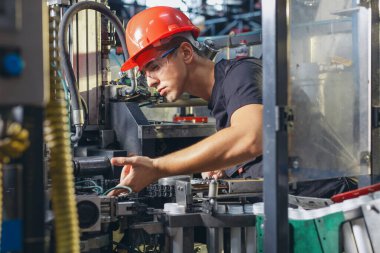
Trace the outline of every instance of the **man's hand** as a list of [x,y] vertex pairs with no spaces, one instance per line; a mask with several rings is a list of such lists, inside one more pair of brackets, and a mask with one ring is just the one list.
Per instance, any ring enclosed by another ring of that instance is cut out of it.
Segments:
[[[118,166],[124,166],[121,173],[119,186],[129,186],[134,192],[138,192],[151,183],[166,175],[160,175],[159,171],[154,167],[153,163],[153,159],[148,157],[138,156],[133,156],[131,157],[116,157],[111,159],[111,164]],[[116,196],[123,192],[123,190],[114,190],[107,195],[110,196]]]
[[225,173],[224,170],[214,170],[216,171],[212,171],[204,172],[202,174],[202,178],[204,179],[208,179],[212,178],[217,179],[223,178],[225,177]]

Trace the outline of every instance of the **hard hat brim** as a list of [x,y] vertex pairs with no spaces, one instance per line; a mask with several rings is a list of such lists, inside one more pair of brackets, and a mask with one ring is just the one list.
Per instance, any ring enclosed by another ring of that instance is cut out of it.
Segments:
[[124,72],[129,70],[137,66],[137,65],[133,60],[131,57],[130,59],[129,59],[122,65],[121,70],[122,71]]
[[121,71],[126,71],[134,67],[138,66],[140,72],[142,68],[148,63],[154,60],[162,53],[161,50],[157,49],[153,47],[148,47],[143,50],[136,55],[130,58],[125,62],[121,68]]

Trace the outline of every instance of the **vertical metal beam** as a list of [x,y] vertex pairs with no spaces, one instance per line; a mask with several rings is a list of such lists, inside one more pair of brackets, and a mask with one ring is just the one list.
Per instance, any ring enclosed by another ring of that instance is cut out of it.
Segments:
[[223,244],[223,228],[219,228],[209,227],[211,228],[207,228],[207,249],[208,253],[219,253],[224,251]]
[[23,158],[23,200],[23,212],[22,212],[24,224],[24,253],[47,252],[46,248],[47,244],[45,236],[45,216],[46,210],[44,182],[43,143],[43,132],[44,112],[42,108],[30,107],[26,107],[24,113],[25,119],[25,127],[29,132],[29,139],[33,146],[26,151]]
[[194,251],[194,227],[187,227],[183,228],[183,253],[193,253]]
[[287,40],[288,28],[287,1],[283,0],[267,0],[262,2],[263,44],[263,90],[264,112],[264,199],[265,222],[264,223],[264,253],[272,253],[276,252],[287,253],[289,248],[288,227],[287,196],[288,192],[287,145],[287,132],[285,118],[285,107],[287,103],[288,72],[287,53]]
[[370,182],[369,167],[370,169],[370,161],[366,159],[371,149],[370,144],[371,133],[370,129],[371,123],[369,119],[371,104],[370,92],[371,86],[367,85],[371,77],[369,76],[371,59],[369,47],[370,47],[370,40],[371,36],[370,32],[371,22],[371,15],[369,6],[358,5],[356,0],[353,0],[353,6],[358,6],[359,10],[352,13],[352,51],[354,71],[353,72],[355,93],[354,102],[354,111],[353,122],[356,122],[353,131],[354,146],[353,150],[357,150],[361,152],[360,157],[360,168],[358,180],[359,187],[367,186]]
[[[380,94],[379,59],[380,55],[379,44],[379,5],[378,0],[371,0],[371,107],[373,108],[373,112],[375,112],[374,108],[380,108]],[[380,127],[374,127],[379,122],[372,122],[371,140],[371,180],[373,184],[380,181]],[[372,121],[374,120],[373,115],[372,113]]]
[[255,252],[256,246],[256,232],[255,227],[246,227],[245,230],[245,252],[249,253],[250,252]]
[[230,237],[232,238],[230,239],[231,245],[231,253],[241,253],[245,252],[245,248],[242,247],[242,228],[240,227],[232,227]]
[[170,252],[175,252],[190,253],[194,252],[194,228],[192,227],[177,227],[173,228],[169,228],[170,240],[171,247]]
[[[354,99],[354,122],[361,122],[353,129],[354,143],[354,150],[368,151],[369,145],[369,135],[368,131],[369,127],[369,121],[367,121],[369,114],[369,109],[370,101],[369,92],[370,86],[368,86],[370,57],[369,55],[370,23],[370,10],[366,7],[358,6],[359,10],[352,13],[352,46],[353,64],[355,71],[353,70],[355,95],[357,94]],[[368,174],[368,167],[363,164],[359,174]]]

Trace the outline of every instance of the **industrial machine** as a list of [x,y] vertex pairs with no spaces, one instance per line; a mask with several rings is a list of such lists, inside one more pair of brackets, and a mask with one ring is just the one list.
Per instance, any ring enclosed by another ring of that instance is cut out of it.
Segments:
[[[213,123],[173,122],[171,116],[206,103],[197,98],[186,97],[175,103],[168,103],[146,85],[144,78],[132,70],[127,73],[119,73],[117,64],[128,58],[122,21],[109,9],[107,0],[87,1],[49,0],[45,2],[34,0],[1,0],[0,5],[0,164],[4,185],[0,187],[3,191],[1,252],[87,252],[91,253],[128,252],[232,252],[264,252],[264,234],[273,231],[268,219],[277,221],[275,201],[266,201],[266,210],[263,209],[263,189],[265,185],[262,179],[202,179],[194,175],[184,175],[160,179],[136,194],[127,187],[120,187],[126,192],[118,197],[106,196],[119,183],[120,167],[111,166],[110,158],[135,154],[158,157],[190,145],[214,133]],[[340,1],[334,4],[327,1],[297,1],[291,3],[291,50],[288,106],[275,107],[270,99],[264,101],[266,108],[277,109],[277,113],[270,111],[265,115],[276,116],[265,131],[273,138],[279,131],[290,130],[285,136],[290,142],[277,144],[288,149],[286,166],[290,183],[295,186],[298,181],[321,179],[342,176],[368,176],[371,163],[371,109],[369,105],[369,23],[368,14],[371,6],[364,2],[357,5],[351,1]],[[292,196],[285,202],[285,218],[289,218],[292,252],[304,252],[308,245],[300,243],[299,238],[306,235],[318,252],[378,252],[376,226],[379,213],[378,193],[372,193],[341,204],[333,204],[332,200]],[[215,59],[234,57],[242,53],[261,57],[261,30],[252,32],[200,38],[206,54]],[[236,17],[236,24],[243,21],[257,28],[257,20],[249,23],[251,17],[256,18],[260,13],[254,12],[241,18]],[[279,189],[270,185],[266,188],[269,193]],[[344,108],[344,113],[340,114],[330,108]],[[373,116],[378,118],[378,107],[373,109]],[[358,51],[353,50],[355,45],[362,45]]]

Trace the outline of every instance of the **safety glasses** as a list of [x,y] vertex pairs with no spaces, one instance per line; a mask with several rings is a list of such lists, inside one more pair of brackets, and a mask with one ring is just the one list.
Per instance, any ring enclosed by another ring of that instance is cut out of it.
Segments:
[[146,65],[140,72],[142,75],[147,76],[152,78],[157,76],[161,71],[166,63],[168,63],[168,57],[169,55],[174,53],[179,47],[180,46],[176,46],[166,51],[158,57],[155,59],[146,64]]

